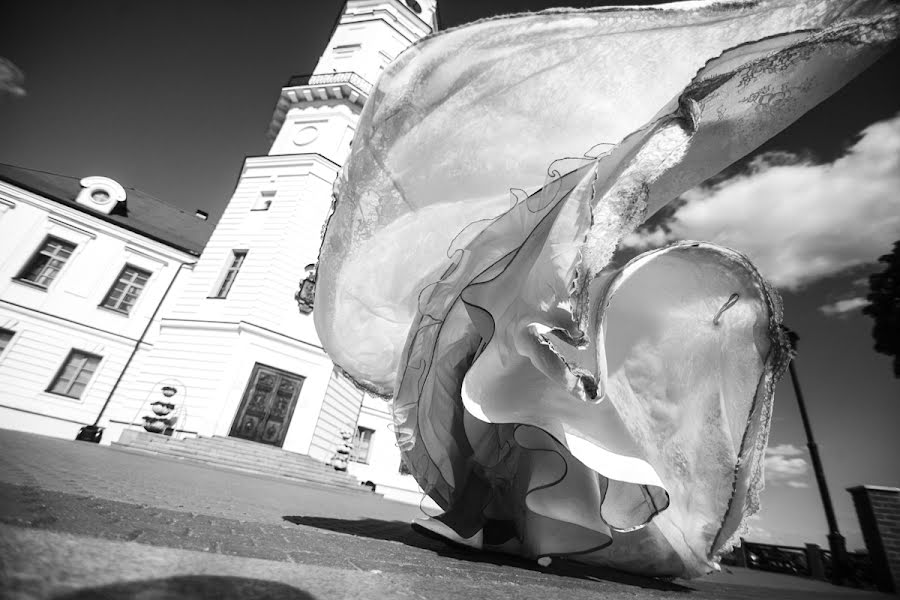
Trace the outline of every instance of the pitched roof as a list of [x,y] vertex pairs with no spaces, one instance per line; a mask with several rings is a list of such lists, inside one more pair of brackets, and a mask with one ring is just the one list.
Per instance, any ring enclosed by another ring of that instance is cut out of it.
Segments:
[[82,188],[79,177],[72,177],[39,171],[0,163],[0,179],[26,190],[160,242],[195,255],[199,255],[212,233],[215,224],[179,209],[134,188],[125,188],[127,193],[124,209],[118,207],[109,215],[95,211],[74,201]]

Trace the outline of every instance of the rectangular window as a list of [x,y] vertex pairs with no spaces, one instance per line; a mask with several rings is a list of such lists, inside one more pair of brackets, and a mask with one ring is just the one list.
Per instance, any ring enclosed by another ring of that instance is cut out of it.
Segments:
[[99,364],[101,357],[78,350],[72,350],[61,368],[56,375],[50,387],[47,391],[69,397],[79,399]]
[[123,313],[128,314],[147,283],[151,274],[147,271],[126,264],[113,286],[109,290],[101,306]]
[[214,297],[217,298],[226,298],[234,282],[247,254],[247,250],[233,250],[230,264],[224,275],[218,290]]
[[5,350],[14,336],[15,332],[4,328],[0,328],[0,355],[2,355]]
[[75,244],[53,237],[48,236],[40,248],[32,257],[19,274],[18,279],[28,282],[46,289],[58,274],[75,249]]
[[373,430],[363,427],[357,427],[356,433],[353,439],[353,449],[351,453],[350,459],[356,462],[368,464],[369,460],[370,446]]
[[268,211],[276,194],[276,190],[265,190],[260,192],[252,209],[252,211]]
[[348,44],[346,45],[337,46],[333,48],[333,52],[336,58],[348,58],[352,56],[361,49],[361,44]]

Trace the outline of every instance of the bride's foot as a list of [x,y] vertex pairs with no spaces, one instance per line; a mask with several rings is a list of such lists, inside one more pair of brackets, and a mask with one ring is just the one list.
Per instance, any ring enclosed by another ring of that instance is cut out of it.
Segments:
[[436,519],[428,518],[423,519],[415,518],[411,525],[416,532],[431,538],[453,545],[460,546],[471,549],[480,550],[483,548],[483,532],[481,529],[471,537],[467,538],[462,537],[451,528],[442,522]]
[[517,556],[521,555],[521,543],[518,538],[515,526],[513,521],[488,519],[484,524],[483,533],[484,537],[483,548],[485,551]]

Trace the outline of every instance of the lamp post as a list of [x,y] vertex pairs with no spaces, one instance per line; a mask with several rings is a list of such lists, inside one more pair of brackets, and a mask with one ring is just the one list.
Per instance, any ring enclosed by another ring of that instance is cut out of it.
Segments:
[[[827,485],[817,445],[814,438],[796,370],[793,356],[788,366],[807,439],[807,445],[825,512],[829,530],[827,537],[832,559],[832,583],[839,585],[844,581],[846,558],[846,543],[838,528],[831,498]],[[785,326],[782,327],[787,336],[795,356],[799,337],[796,333]]]

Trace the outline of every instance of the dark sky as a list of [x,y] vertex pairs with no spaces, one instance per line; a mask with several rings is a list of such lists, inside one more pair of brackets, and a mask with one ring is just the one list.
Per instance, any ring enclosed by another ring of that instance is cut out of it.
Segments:
[[[343,4],[337,0],[190,0],[123,1],[94,0],[90,2],[17,0],[6,3],[0,25],[0,53],[25,71],[27,97],[0,99],[0,162],[76,176],[104,175],[189,210],[204,209],[217,219],[230,197],[245,155],[265,155],[268,146],[265,133],[282,84],[292,75],[311,72]],[[841,524],[852,548],[862,545],[847,488],[861,483],[900,486],[898,427],[900,423],[900,383],[891,377],[889,359],[871,351],[870,321],[857,311],[844,318],[825,317],[816,307],[834,300],[873,269],[864,268],[811,285],[784,298],[788,323],[802,335],[798,366]],[[824,162],[835,159],[849,146],[864,127],[900,113],[896,73],[900,72],[900,58],[896,51],[762,148],[809,154]],[[813,479],[805,489],[770,485],[763,496],[763,527],[778,540],[799,544],[806,540],[824,543],[825,524]],[[445,0],[441,10],[445,27],[492,15],[558,6],[549,0]],[[786,379],[778,388],[771,442],[802,447],[805,442],[792,389]],[[584,6],[609,3],[578,2],[567,5]]]

